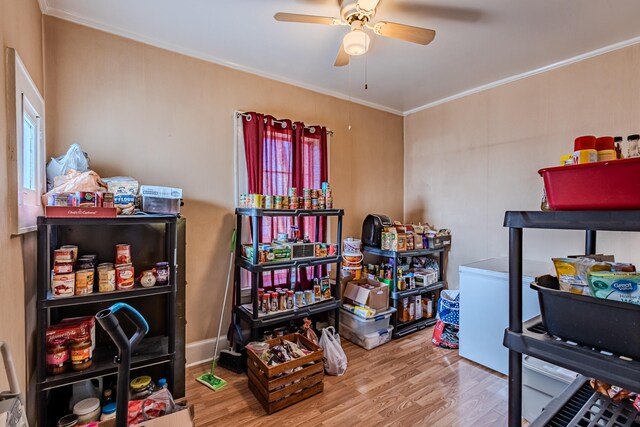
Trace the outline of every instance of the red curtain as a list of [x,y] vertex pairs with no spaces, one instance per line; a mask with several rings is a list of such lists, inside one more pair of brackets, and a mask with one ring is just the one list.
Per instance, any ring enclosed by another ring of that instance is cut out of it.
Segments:
[[[251,112],[243,117],[244,142],[247,167],[249,193],[259,193],[267,195],[287,195],[288,187],[295,187],[301,197],[303,188],[320,189],[322,182],[327,181],[328,175],[326,127],[316,126],[308,128],[301,122],[292,123],[291,120],[276,120],[271,116]],[[295,219],[285,217],[281,218],[262,218],[261,242],[269,242],[277,237],[278,232],[288,232],[291,225],[295,225]],[[315,235],[315,218],[304,218],[299,224],[301,239],[308,235],[311,241],[326,241],[326,218],[320,219],[318,239]],[[287,285],[290,280],[287,270],[263,275],[263,285],[267,287],[283,284]],[[326,272],[326,268],[316,271],[312,268],[302,270],[296,281],[300,283],[300,289],[309,288],[309,279]]]

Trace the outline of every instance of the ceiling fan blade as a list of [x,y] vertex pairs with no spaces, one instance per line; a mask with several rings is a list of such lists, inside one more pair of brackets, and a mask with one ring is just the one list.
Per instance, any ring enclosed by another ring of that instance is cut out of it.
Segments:
[[327,17],[310,15],[296,14],[288,13],[284,13],[280,12],[275,14],[274,17],[277,21],[284,22],[309,23],[313,24],[336,25],[340,25],[340,20],[336,18]]
[[334,66],[339,67],[341,67],[349,64],[350,58],[350,57],[346,52],[342,43],[340,45],[340,49],[337,56],[335,61]]
[[373,11],[377,6],[380,0],[358,0],[357,4],[360,9],[364,11]]
[[376,34],[386,37],[398,39],[423,45],[429,44],[435,37],[436,32],[434,30],[383,21],[375,24],[373,29]]

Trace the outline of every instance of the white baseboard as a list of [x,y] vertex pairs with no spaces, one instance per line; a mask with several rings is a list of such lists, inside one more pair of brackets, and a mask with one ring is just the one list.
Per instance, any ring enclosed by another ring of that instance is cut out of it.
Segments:
[[[212,360],[212,356],[215,348],[216,338],[211,338],[186,344],[186,367],[195,366]],[[226,337],[221,337],[218,349],[218,355],[221,350],[229,349],[229,343]]]

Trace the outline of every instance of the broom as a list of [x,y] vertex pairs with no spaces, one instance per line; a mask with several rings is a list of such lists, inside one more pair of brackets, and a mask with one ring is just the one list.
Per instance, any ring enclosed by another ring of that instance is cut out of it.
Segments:
[[216,342],[212,361],[211,370],[197,377],[196,381],[206,386],[215,391],[219,390],[225,386],[228,382],[215,375],[216,361],[216,355],[217,355],[223,319],[225,311],[227,297],[229,286],[236,239],[236,230],[234,229],[232,234],[230,259],[226,284],[222,307],[220,316]]

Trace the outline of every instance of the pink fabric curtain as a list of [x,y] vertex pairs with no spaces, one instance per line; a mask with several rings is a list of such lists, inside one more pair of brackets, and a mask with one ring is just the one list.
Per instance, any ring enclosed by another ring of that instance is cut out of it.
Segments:
[[[289,120],[276,120],[271,116],[252,112],[243,117],[244,140],[249,188],[249,193],[261,193],[267,195],[287,195],[288,188],[296,187],[300,196],[303,188],[321,188],[321,183],[328,178],[326,128],[318,126],[308,128],[301,122],[293,123]],[[295,218],[263,218],[261,230],[261,242],[269,242],[277,237],[278,232],[288,232],[291,225],[299,226],[301,237],[307,235],[312,241],[316,241],[314,218],[305,218],[297,225]],[[287,287],[290,280],[289,272],[285,270],[263,275],[263,287],[277,286]],[[310,268],[302,270],[297,280],[300,289],[307,289],[311,278],[325,272]],[[326,241],[326,218],[322,218],[317,241]]]

